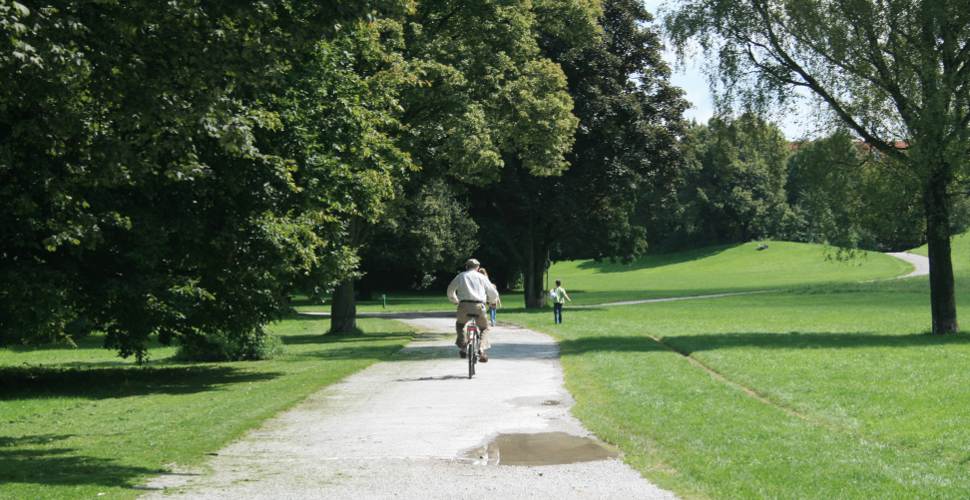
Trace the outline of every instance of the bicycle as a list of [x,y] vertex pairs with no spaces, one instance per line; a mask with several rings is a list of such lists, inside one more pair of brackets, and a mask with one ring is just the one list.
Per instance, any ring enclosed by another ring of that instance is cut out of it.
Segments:
[[475,366],[477,363],[479,358],[480,340],[480,333],[477,326],[474,322],[470,322],[470,324],[466,325],[466,337],[467,341],[465,349],[466,349],[468,364],[468,378],[471,379],[475,373]]

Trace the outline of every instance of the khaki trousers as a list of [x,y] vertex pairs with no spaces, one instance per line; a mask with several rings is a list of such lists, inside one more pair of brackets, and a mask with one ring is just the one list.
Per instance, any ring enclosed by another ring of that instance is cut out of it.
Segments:
[[463,351],[467,343],[465,331],[465,326],[469,321],[473,319],[480,332],[480,344],[483,351],[489,349],[490,345],[488,341],[489,323],[485,305],[481,303],[462,302],[457,306],[456,321],[456,345]]

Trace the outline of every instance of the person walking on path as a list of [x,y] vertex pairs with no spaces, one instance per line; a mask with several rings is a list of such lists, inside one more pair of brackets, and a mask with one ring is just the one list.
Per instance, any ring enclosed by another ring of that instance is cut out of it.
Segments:
[[[496,326],[496,322],[497,310],[501,305],[500,297],[496,297],[496,301],[489,301],[487,305],[488,306],[489,320],[492,327]],[[478,271],[482,274],[487,278],[489,278],[487,271],[484,267],[480,267]],[[492,286],[497,289],[492,282]]]
[[489,324],[486,314],[485,303],[498,302],[499,298],[498,292],[485,275],[479,272],[480,262],[473,258],[467,260],[465,264],[465,271],[457,275],[447,287],[446,295],[452,303],[457,305],[456,318],[456,329],[457,335],[455,344],[459,349],[460,357],[464,358],[468,355],[466,351],[467,341],[465,326],[469,320],[474,319],[480,331],[481,344],[480,361],[484,363],[488,361],[486,350],[490,348],[488,340]]
[[571,299],[561,285],[561,280],[556,280],[556,288],[552,290],[551,294],[553,299],[554,313],[554,321],[557,325],[562,323],[562,312],[564,303],[567,301],[571,302]]

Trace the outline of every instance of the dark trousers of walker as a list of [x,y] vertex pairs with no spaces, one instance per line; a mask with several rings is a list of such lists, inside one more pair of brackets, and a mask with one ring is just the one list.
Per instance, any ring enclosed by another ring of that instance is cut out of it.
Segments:
[[553,307],[554,317],[554,323],[558,324],[562,323],[562,317],[563,303],[554,303],[554,309]]

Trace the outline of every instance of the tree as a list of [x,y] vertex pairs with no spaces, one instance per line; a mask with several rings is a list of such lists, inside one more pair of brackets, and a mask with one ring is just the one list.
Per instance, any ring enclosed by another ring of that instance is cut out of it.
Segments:
[[731,243],[776,236],[782,233],[788,211],[785,195],[786,165],[788,154],[788,144],[778,127],[751,114],[744,114],[736,119],[725,117],[713,117],[706,126],[693,127],[690,134],[687,165],[684,170],[678,202],[682,207],[674,211],[678,219],[676,235],[667,236],[683,243],[700,244]]
[[[0,214],[0,343],[27,342],[69,337],[97,329],[107,332],[107,345],[142,359],[150,335],[204,349],[213,346],[231,357],[252,357],[265,339],[261,327],[284,310],[288,285],[300,276],[324,270],[340,274],[353,257],[331,236],[347,230],[338,227],[363,196],[380,196],[382,163],[373,176],[359,171],[365,156],[403,160],[382,146],[381,134],[393,120],[384,107],[373,112],[358,100],[380,93],[379,88],[363,89],[343,71],[326,81],[343,89],[347,105],[322,114],[358,126],[366,135],[349,150],[299,156],[287,144],[308,145],[297,122],[285,116],[295,97],[283,104],[292,69],[311,59],[324,60],[317,42],[356,24],[374,11],[397,16],[408,7],[402,2],[331,2],[326,5],[285,1],[271,3],[165,4],[144,1],[87,3],[65,1],[34,10],[15,2],[0,2],[0,200],[5,208]],[[310,206],[309,201],[326,193],[327,206]],[[373,186],[353,179],[379,179]]]
[[958,331],[950,242],[951,199],[956,183],[965,173],[970,140],[970,14],[965,3],[951,0],[683,0],[666,21],[674,43],[683,50],[694,39],[710,54],[718,54],[718,72],[731,94],[752,105],[783,101],[796,89],[804,89],[823,103],[837,120],[880,153],[894,159],[918,180],[926,224],[926,238],[929,248],[932,331],[939,335]]
[[[543,175],[558,173],[567,167],[563,157],[570,150],[577,121],[571,112],[573,103],[566,89],[566,80],[559,65],[541,55],[537,42],[538,22],[535,14],[541,4],[528,1],[438,0],[423,2],[406,18],[403,54],[417,78],[414,84],[404,89],[400,100],[406,132],[402,137],[402,146],[422,171],[410,180],[404,192],[417,193],[421,184],[437,178],[449,179],[452,188],[460,185],[469,186],[471,198],[475,197],[475,187],[495,180],[511,164],[520,165],[530,172]],[[354,332],[354,286],[356,277],[342,282],[333,296],[331,332]],[[358,220],[355,246],[365,246],[370,242],[375,226]],[[554,2],[571,11],[586,9],[584,1]],[[396,212],[407,215],[407,208]],[[446,237],[436,240],[446,244]]]
[[468,215],[468,203],[463,199],[467,191],[453,185],[442,177],[421,182],[411,182],[407,187],[415,191],[400,194],[391,205],[390,210],[375,227],[367,246],[363,250],[361,267],[368,273],[361,278],[359,289],[362,297],[367,297],[376,289],[425,289],[439,282],[438,277],[460,268],[463,263],[478,247],[478,225]]
[[331,331],[341,333],[356,332],[356,312],[353,283],[358,276],[359,251],[365,240],[368,228],[381,220],[389,203],[399,194],[396,187],[406,182],[414,169],[411,157],[401,149],[400,92],[408,85],[413,85],[415,80],[401,54],[403,31],[399,20],[386,18],[374,21],[352,24],[328,40],[320,41],[315,55],[293,73],[286,92],[280,102],[284,125],[279,142],[287,157],[294,158],[302,168],[297,170],[297,212],[312,215],[315,238],[324,238],[333,258],[330,266],[316,266],[301,279],[302,288],[314,290],[317,295],[333,290],[335,298]]
[[679,162],[678,142],[684,127],[680,116],[685,106],[680,90],[668,85],[669,71],[662,58],[659,37],[648,25],[652,18],[639,2],[628,0],[605,1],[598,21],[602,32],[576,32],[584,25],[554,20],[576,18],[546,5],[543,14],[541,42],[544,53],[564,67],[580,124],[572,152],[567,157],[569,169],[557,176],[539,176],[511,161],[502,172],[501,182],[487,188],[487,196],[473,198],[476,217],[490,246],[486,259],[497,261],[504,274],[522,273],[526,308],[544,305],[543,279],[550,257],[570,255],[631,258],[646,249],[646,235],[642,223],[637,220],[637,211],[644,203],[642,195],[647,186]]
[[[910,178],[893,175],[896,171],[878,163],[892,160],[877,154],[864,144],[857,141],[846,131],[839,130],[829,136],[817,140],[798,143],[788,163],[787,197],[797,223],[790,236],[794,240],[832,244],[846,248],[858,247],[877,250],[895,250],[914,247],[922,243],[922,214],[918,202],[918,185]],[[886,217],[890,213],[896,217]]]

